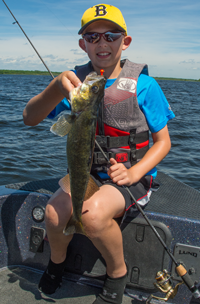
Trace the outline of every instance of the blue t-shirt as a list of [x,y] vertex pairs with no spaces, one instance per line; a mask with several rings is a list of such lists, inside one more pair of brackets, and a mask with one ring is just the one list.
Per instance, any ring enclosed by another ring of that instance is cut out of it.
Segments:
[[[139,106],[141,110],[145,116],[150,130],[153,133],[157,132],[164,128],[169,120],[175,117],[175,116],[164,94],[155,79],[151,77],[144,74],[140,74],[137,84],[137,97]],[[61,112],[65,110],[71,110],[71,105],[65,97],[48,116],[48,118],[54,118]],[[112,85],[116,79],[107,79],[105,89]],[[156,167],[147,173],[155,178],[157,174]]]
[[[138,79],[137,86],[137,97],[140,109],[144,114],[146,118],[150,131],[153,133],[157,132],[163,128],[164,128],[168,121],[169,120],[175,117],[175,116],[168,102],[167,101],[165,96],[155,79],[147,75],[141,74]],[[65,110],[71,110],[71,105],[65,97],[55,108],[47,117],[52,119],[56,117],[59,113]],[[105,89],[112,85],[116,79],[107,79]]]

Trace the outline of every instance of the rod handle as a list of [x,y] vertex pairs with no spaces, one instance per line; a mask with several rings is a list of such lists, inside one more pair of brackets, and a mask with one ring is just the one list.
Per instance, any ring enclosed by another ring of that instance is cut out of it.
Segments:
[[200,293],[197,287],[193,281],[192,281],[191,277],[188,273],[186,269],[185,269],[183,265],[182,266],[181,264],[176,267],[177,272],[182,279],[185,284],[193,294],[195,298],[200,298]]
[[190,276],[184,266],[180,264],[180,266],[179,264],[176,268],[178,274],[182,279],[183,281],[190,290],[193,290],[195,286],[195,285],[192,280]]
[[176,272],[177,270],[178,275],[182,277],[183,276],[187,273],[187,271],[184,267],[184,266],[180,264],[180,266],[179,264],[176,268]]

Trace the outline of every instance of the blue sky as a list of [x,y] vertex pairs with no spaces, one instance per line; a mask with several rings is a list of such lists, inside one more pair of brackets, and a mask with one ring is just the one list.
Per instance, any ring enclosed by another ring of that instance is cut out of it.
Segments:
[[[111,4],[119,8],[122,12],[127,24],[128,34],[132,36],[133,40],[131,45],[122,55],[132,61],[139,63],[147,63],[149,66],[149,71],[151,76],[187,78],[194,79],[200,79],[200,0],[150,0],[142,0],[138,1],[134,0],[111,0],[105,3]],[[78,45],[78,32],[82,15],[86,9],[100,3],[87,0],[17,0],[4,0],[40,54],[51,71],[61,71],[72,69],[75,65],[84,63],[88,61],[87,54],[80,49]],[[12,24],[14,20],[4,3],[0,0],[0,69],[46,70],[45,68],[26,39],[17,24]]]

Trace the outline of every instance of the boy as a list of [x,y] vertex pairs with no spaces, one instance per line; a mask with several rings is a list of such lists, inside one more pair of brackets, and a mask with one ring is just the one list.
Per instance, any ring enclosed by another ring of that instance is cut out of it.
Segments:
[[[76,67],[74,71],[66,71],[53,80],[45,90],[30,100],[24,110],[24,123],[32,126],[37,124],[47,117],[54,118],[61,110],[70,109],[70,103],[63,97],[69,98],[69,92],[75,87],[81,84],[87,74],[94,69],[100,75],[100,70],[104,69],[107,79],[104,100],[99,111],[97,134],[101,136],[109,136],[113,143],[106,145],[105,150],[109,153],[111,165],[107,172],[103,163],[96,150],[92,169],[92,173],[101,184],[100,190],[94,194],[91,198],[83,203],[82,218],[85,231],[90,239],[105,259],[107,276],[102,291],[93,304],[104,303],[122,303],[123,294],[127,279],[127,270],[123,254],[122,234],[120,228],[114,219],[122,217],[126,214],[134,211],[133,203],[129,195],[122,185],[127,185],[134,196],[143,207],[148,202],[151,192],[155,184],[153,180],[156,175],[155,167],[169,152],[171,144],[166,121],[175,117],[160,88],[155,80],[146,75],[148,66],[135,64],[128,61],[121,61],[121,53],[128,48],[132,39],[127,33],[126,23],[120,11],[114,6],[103,4],[99,4],[88,9],[83,15],[79,32],[83,36],[79,41],[79,45],[88,55],[90,62],[80,67]],[[73,236],[64,236],[63,231],[72,213],[72,205],[70,195],[59,188],[51,197],[46,207],[45,216],[46,228],[51,250],[51,256],[48,266],[41,279],[39,285],[40,290],[48,294],[54,293],[57,288],[61,286],[62,275],[65,265],[67,247]],[[153,145],[149,149],[149,129],[152,133]]]

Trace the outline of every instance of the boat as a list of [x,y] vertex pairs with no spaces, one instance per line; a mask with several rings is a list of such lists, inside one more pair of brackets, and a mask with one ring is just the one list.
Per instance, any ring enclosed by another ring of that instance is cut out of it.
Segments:
[[[1,256],[0,263],[1,303],[35,303],[51,302],[56,303],[92,303],[102,287],[106,269],[103,258],[88,238],[83,235],[75,234],[69,246],[67,254],[67,263],[64,274],[62,287],[54,294],[50,296],[40,293],[37,287],[40,278],[48,263],[50,255],[50,248],[46,234],[44,218],[45,207],[50,197],[58,188],[58,178],[39,180],[0,186],[0,208],[1,212],[0,225],[0,252]],[[191,292],[185,284],[181,284],[182,278],[176,273],[176,268],[163,246],[139,211],[135,218],[127,217],[120,225],[122,231],[124,246],[124,254],[128,272],[128,280],[124,294],[123,303],[164,303],[169,294],[158,289],[159,285],[156,276],[160,274],[167,279],[165,283],[170,284],[174,294],[168,299],[168,303],[186,304],[199,303],[199,299],[194,299]],[[145,213],[177,261],[186,268],[193,282],[198,285],[200,276],[200,192],[183,183],[178,181],[159,170],[157,180],[160,184],[159,190],[153,193],[150,201],[145,209]]]

